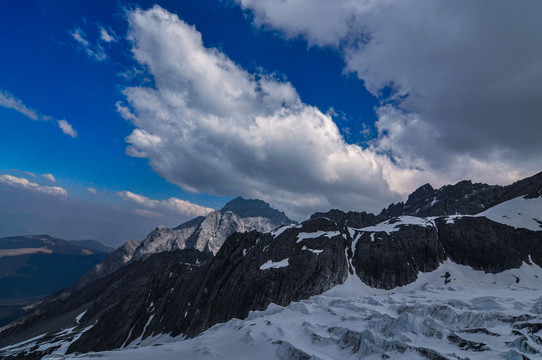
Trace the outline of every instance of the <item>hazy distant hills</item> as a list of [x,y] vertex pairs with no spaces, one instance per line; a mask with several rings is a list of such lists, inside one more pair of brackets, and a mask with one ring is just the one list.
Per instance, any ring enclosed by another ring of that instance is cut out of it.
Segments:
[[0,326],[4,325],[18,316],[22,311],[22,307],[51,295],[57,291],[73,284],[82,275],[95,265],[104,259],[113,249],[93,240],[70,241],[54,238],[47,235],[31,235],[0,238]]

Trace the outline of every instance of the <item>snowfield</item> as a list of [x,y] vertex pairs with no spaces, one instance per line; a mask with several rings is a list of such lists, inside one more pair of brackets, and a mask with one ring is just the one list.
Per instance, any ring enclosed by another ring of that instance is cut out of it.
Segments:
[[529,199],[520,197],[504,202],[492,207],[485,211],[476,215],[477,216],[484,216],[493,221],[519,228],[524,228],[535,231],[542,231],[542,197]]
[[[65,359],[139,360],[148,359],[345,359],[503,359],[542,358],[542,269],[534,264],[524,264],[519,268],[496,274],[489,274],[446,261],[434,272],[421,274],[415,283],[388,291],[370,288],[361,282],[357,276],[351,274],[346,282],[318,296],[283,307],[272,304],[264,311],[251,312],[245,320],[234,319],[226,323],[215,325],[194,339],[174,338],[161,334],[119,350],[77,355],[63,355],[59,351],[50,357]],[[33,347],[40,339],[34,339],[18,346]],[[62,350],[68,349],[65,342]]]

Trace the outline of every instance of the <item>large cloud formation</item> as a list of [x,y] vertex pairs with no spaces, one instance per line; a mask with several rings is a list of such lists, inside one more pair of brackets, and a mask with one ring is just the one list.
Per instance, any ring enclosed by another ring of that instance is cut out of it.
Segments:
[[[148,159],[155,172],[188,191],[261,198],[299,218],[313,211],[331,208],[378,210],[390,202],[395,201],[426,181],[438,185],[467,178],[479,181],[506,183],[536,170],[541,153],[536,133],[542,103],[534,100],[542,93],[537,79],[541,70],[536,12],[503,9],[503,4],[483,10],[469,3],[423,3],[340,1],[336,2],[260,1],[240,0],[241,5],[254,12],[256,24],[278,28],[288,36],[305,36],[311,45],[335,47],[344,57],[347,71],[355,72],[371,92],[382,99],[382,106],[378,108],[377,137],[365,148],[345,142],[332,118],[315,107],[302,103],[293,85],[264,73],[248,73],[215,48],[205,48],[199,31],[157,5],[146,11],[138,9],[128,13],[133,55],[155,80],[153,86],[124,89],[127,104],[117,103],[118,112],[137,127],[127,139],[129,155]],[[521,18],[509,33],[505,29],[516,15]],[[393,95],[383,97],[390,87]]]
[[126,152],[132,156],[148,158],[153,169],[163,177],[189,191],[228,195],[236,194],[264,199],[296,216],[305,216],[313,210],[334,207],[377,210],[386,203],[399,198],[398,179],[409,179],[416,176],[417,170],[399,170],[387,157],[345,142],[331,117],[312,106],[302,103],[296,91],[291,84],[266,74],[252,74],[239,67],[220,51],[204,47],[200,33],[172,14],[157,6],[146,11],[136,9],[128,15],[134,58],[147,68],[154,79],[154,87],[133,87],[123,90],[129,105],[117,104],[119,113],[137,127],[127,139],[130,144]]
[[[492,182],[507,182],[541,170],[542,147],[540,139],[542,128],[542,42],[541,1],[512,2],[508,1],[412,1],[388,0],[382,1],[340,0],[331,2],[323,0],[305,1],[282,0],[278,1],[238,0],[239,5],[252,12],[255,25],[280,30],[287,38],[304,37],[311,46],[333,47],[344,57],[346,71],[353,72],[362,80],[369,91],[383,100],[376,125],[379,135],[373,144],[375,151],[388,153],[400,165],[424,170],[425,175],[440,183],[465,177]],[[393,95],[384,98],[390,88]]]

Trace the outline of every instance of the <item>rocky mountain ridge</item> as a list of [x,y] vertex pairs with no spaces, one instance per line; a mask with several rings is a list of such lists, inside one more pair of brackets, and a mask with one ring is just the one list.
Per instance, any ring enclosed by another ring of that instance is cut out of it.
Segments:
[[262,232],[268,232],[281,225],[295,223],[295,221],[291,220],[282,212],[272,208],[263,201],[237,197],[229,202],[220,210],[215,211],[205,216],[199,216],[172,229],[164,226],[159,226],[149,233],[145,239],[135,242],[127,242],[115,251],[111,255],[82,277],[76,285],[76,288],[80,288],[94,280],[111,273],[131,262],[143,260],[155,253],[185,249],[195,249],[216,254],[228,236],[236,232],[243,232],[255,230]]
[[[64,346],[66,352],[82,352],[115,349],[131,344],[135,346],[147,338],[162,334],[192,338],[214,325],[235,318],[244,319],[252,310],[264,310],[271,304],[282,306],[320,294],[342,284],[353,276],[369,287],[377,289],[392,289],[412,283],[422,274],[435,272],[445,261],[489,273],[499,273],[524,266],[540,269],[542,262],[542,227],[538,222],[542,216],[542,185],[542,173],[505,187],[481,186],[464,182],[437,190],[424,186],[412,194],[404,205],[393,205],[392,209],[402,209],[399,216],[390,216],[334,210],[314,215],[302,223],[283,226],[271,232],[262,233],[256,231],[231,234],[214,257],[189,249],[156,253],[141,262],[135,262],[89,284],[65,299],[58,299],[1,333],[11,343],[37,334],[54,322],[58,328],[62,315],[64,327],[75,326],[72,336],[56,348],[47,348],[49,354]],[[486,211],[472,214],[469,198]],[[43,342],[59,341],[53,331],[44,337]],[[432,214],[428,216],[409,216],[405,211]],[[133,281],[138,283],[138,296],[133,295]],[[20,352],[9,356],[28,356],[31,352]],[[448,278],[444,276],[436,280],[445,285]],[[108,294],[102,302],[95,299],[101,294]],[[491,219],[482,214],[493,209]],[[465,209],[466,214],[459,214],[453,209]],[[524,209],[539,209],[533,213]]]

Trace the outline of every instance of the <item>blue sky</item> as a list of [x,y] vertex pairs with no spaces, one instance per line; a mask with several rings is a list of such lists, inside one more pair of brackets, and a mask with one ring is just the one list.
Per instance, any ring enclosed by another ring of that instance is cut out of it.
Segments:
[[43,232],[70,238],[96,238],[114,244],[140,237],[157,224],[172,226],[219,207],[235,196],[264,199],[299,220],[314,212],[334,208],[377,211],[392,201],[402,201],[409,192],[426,182],[439,186],[464,179],[505,184],[540,170],[540,83],[541,27],[535,17],[537,2],[529,2],[520,7],[497,1],[491,9],[465,2],[425,5],[418,0],[406,5],[393,1],[380,5],[363,1],[314,2],[206,1],[98,2],[9,1],[1,4],[0,28],[5,36],[0,38],[0,201],[0,235]]

